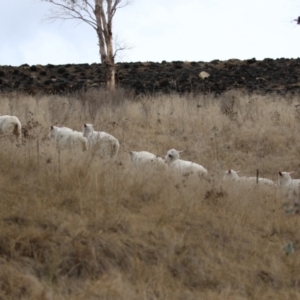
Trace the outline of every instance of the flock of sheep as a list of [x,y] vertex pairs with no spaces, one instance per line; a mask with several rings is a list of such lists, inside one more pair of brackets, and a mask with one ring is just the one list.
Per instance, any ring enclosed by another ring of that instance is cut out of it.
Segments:
[[[66,127],[51,126],[49,130],[49,137],[55,140],[57,149],[59,152],[66,149],[70,150],[79,149],[83,151],[91,151],[94,155],[98,155],[104,159],[113,159],[117,156],[120,146],[119,141],[113,136],[108,133],[99,131],[95,131],[92,124],[84,124],[82,133]],[[175,173],[185,176],[193,175],[197,175],[201,178],[208,178],[208,171],[201,165],[193,162],[180,159],[180,151],[171,148],[167,153],[164,159],[146,151],[131,151],[130,154],[132,162],[137,167],[153,166],[171,170]],[[282,196],[293,203],[299,203],[300,199],[300,179],[292,179],[291,172],[278,172],[278,184],[275,184],[271,179],[256,177],[240,177],[236,171],[232,170],[226,170],[223,180],[238,184],[244,183],[252,185],[263,185],[281,189]],[[10,135],[14,135],[19,140],[21,136],[21,121],[15,116],[4,115],[0,117],[0,130],[3,134]]]

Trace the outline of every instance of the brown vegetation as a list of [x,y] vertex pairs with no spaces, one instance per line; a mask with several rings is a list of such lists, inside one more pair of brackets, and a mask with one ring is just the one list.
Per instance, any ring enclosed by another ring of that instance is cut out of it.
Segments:
[[[80,97],[39,96],[34,97],[12,94],[0,96],[2,114],[12,114],[19,117],[23,125],[23,144],[19,148],[6,137],[1,137],[0,168],[0,299],[220,299],[295,299],[300,297],[299,232],[300,219],[297,211],[285,212],[282,201],[274,191],[255,188],[251,190],[237,189],[223,184],[221,179],[226,169],[231,168],[241,171],[241,175],[255,175],[258,168],[261,176],[276,180],[278,170],[295,171],[294,177],[300,177],[299,153],[300,149],[298,99],[275,96],[260,96],[229,92],[217,98],[208,95],[195,97],[157,96],[153,98],[127,99],[124,95],[109,97],[101,92],[91,91]],[[49,126],[54,124],[67,126],[79,131],[84,122],[93,123],[96,130],[107,131],[119,139],[121,146],[117,160],[111,164],[94,159],[83,153],[61,154],[60,165],[54,144],[46,138]],[[130,160],[128,150],[146,150],[162,156],[172,148],[185,151],[181,157],[201,164],[209,170],[209,181],[190,178],[173,179],[167,175],[136,171]]]

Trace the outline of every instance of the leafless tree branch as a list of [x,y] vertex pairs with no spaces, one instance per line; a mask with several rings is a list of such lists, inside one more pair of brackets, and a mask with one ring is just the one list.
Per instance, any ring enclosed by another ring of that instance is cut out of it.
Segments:
[[[46,18],[53,21],[54,21],[58,19],[67,20],[75,19],[76,20],[82,21],[93,27],[96,31],[97,29],[97,25],[96,20],[92,15],[88,8],[81,5],[76,4],[72,4],[72,6],[68,6],[68,5],[61,3],[56,2],[58,1],[52,0],[42,0],[48,2],[58,7],[59,8],[55,10],[51,10],[51,14]],[[92,8],[89,3],[90,10]]]
[[119,58],[120,58],[119,53],[122,51],[129,50],[133,49],[133,46],[131,46],[127,43],[124,41],[119,41],[118,36],[116,36],[114,46],[115,50],[113,55],[114,59]]
[[115,58],[118,52],[129,48],[125,43],[121,44],[117,43],[113,46],[112,20],[117,10],[124,7],[130,3],[130,0],[40,0],[53,4],[57,9],[51,11],[51,15],[46,19],[54,21],[59,19],[64,20],[75,20],[80,22],[84,22],[92,27],[96,31],[98,38],[99,51],[102,64],[104,67],[106,75],[106,83],[110,90],[114,90],[115,80]]

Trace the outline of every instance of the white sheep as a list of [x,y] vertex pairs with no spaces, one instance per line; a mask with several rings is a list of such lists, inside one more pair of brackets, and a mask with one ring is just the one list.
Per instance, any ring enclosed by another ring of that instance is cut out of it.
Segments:
[[138,167],[150,166],[157,167],[165,168],[168,166],[167,165],[164,160],[160,157],[159,157],[154,154],[147,151],[138,151],[140,152],[135,151],[131,151],[130,153],[131,159],[135,166]]
[[74,150],[80,147],[81,147],[82,151],[86,151],[87,149],[87,140],[83,135],[81,132],[75,131],[67,127],[63,127],[51,126],[49,130],[49,134],[48,137],[51,138],[55,139],[58,152],[59,151],[68,149],[69,150]]
[[300,179],[292,179],[291,174],[294,172],[283,172],[279,171],[278,174],[278,186],[280,187],[282,194],[282,196],[295,203],[299,203],[300,197]]
[[201,177],[206,177],[208,173],[208,171],[202,166],[196,163],[189,161],[181,160],[180,157],[180,153],[184,151],[178,151],[174,149],[172,149],[168,151],[166,156],[165,157],[165,161],[169,166],[170,169],[174,170],[180,174],[183,175],[187,176],[192,174],[196,174]]
[[135,151],[131,151],[130,154],[132,162],[136,164],[143,163],[151,163],[156,157],[156,155],[147,151],[138,151],[140,152]]
[[224,177],[223,175],[223,180],[237,181],[240,182],[247,182],[251,184],[253,184],[257,183],[260,185],[264,185],[276,187],[276,185],[272,180],[265,178],[258,177],[258,179],[257,181],[257,177],[247,177],[243,176],[241,177],[238,175],[239,171],[235,171],[235,170],[230,169],[226,171]]
[[0,118],[0,129],[3,134],[12,135],[14,135],[18,142],[21,135],[21,128],[22,128],[20,120],[15,116],[5,115],[1,115]]
[[84,124],[83,129],[83,136],[87,138],[88,146],[89,150],[100,155],[100,157],[105,158],[103,157],[115,158],[118,153],[120,145],[118,140],[113,136],[105,132],[98,131],[94,131],[93,125],[91,124]]

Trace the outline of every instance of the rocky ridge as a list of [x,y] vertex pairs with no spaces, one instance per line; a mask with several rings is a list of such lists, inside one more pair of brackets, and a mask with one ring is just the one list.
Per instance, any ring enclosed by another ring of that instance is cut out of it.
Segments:
[[[238,89],[248,92],[273,93],[285,94],[289,93],[294,94],[300,92],[300,58],[294,59],[265,59],[260,61],[253,58],[243,61],[235,59],[224,61],[215,60],[210,62],[188,62],[178,61],[168,62],[164,61],[160,63],[150,62],[116,63],[116,84],[124,88],[134,90],[136,94],[171,93],[210,93],[221,94],[227,90]],[[39,65],[30,66],[25,64],[18,67],[8,66],[0,66],[0,92],[20,91],[34,95],[39,92],[50,94],[58,94],[71,93],[104,86],[104,74],[101,64],[93,64]]]

